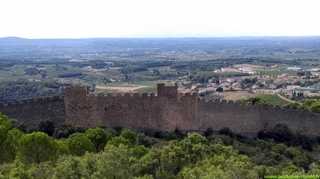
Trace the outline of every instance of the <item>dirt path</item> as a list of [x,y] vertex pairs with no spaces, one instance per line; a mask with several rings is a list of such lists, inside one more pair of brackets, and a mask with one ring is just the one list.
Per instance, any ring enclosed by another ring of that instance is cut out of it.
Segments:
[[289,103],[300,103],[293,100],[289,99],[285,97],[280,94],[277,94],[278,97],[285,101]]

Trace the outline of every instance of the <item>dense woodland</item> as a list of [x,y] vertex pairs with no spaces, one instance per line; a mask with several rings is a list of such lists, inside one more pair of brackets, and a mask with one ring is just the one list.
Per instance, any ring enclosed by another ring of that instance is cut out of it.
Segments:
[[105,128],[77,129],[66,127],[55,128],[50,122],[40,123],[38,131],[25,131],[14,127],[14,123],[2,114],[0,120],[0,178],[36,178],[40,179],[59,178],[75,179],[80,178],[97,178],[118,179],[139,178],[143,179],[200,178],[216,178],[223,179],[250,178],[254,179],[269,175],[285,175],[320,174],[320,165],[318,161],[320,147],[318,138],[310,138],[293,133],[285,126],[278,125],[270,132],[261,131],[257,138],[247,138],[233,133],[227,129],[223,129],[218,132],[208,129],[204,134],[192,133],[183,133],[178,130],[172,133],[162,132],[137,132],[127,129],[113,129]]

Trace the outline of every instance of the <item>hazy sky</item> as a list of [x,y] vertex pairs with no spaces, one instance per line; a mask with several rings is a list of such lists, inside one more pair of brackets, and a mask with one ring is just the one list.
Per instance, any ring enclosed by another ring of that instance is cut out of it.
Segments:
[[180,37],[185,36],[237,36],[260,35],[270,35],[274,36],[281,35],[289,36],[316,35],[320,35],[320,0],[0,0],[0,37],[9,36],[17,36],[31,38],[55,38],[102,37],[160,37],[167,36],[172,37],[176,36]]

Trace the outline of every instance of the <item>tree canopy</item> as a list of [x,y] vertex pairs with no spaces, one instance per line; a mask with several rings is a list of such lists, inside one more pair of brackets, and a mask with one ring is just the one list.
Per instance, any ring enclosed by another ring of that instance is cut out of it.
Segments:
[[250,179],[261,178],[267,175],[293,175],[320,174],[320,165],[316,156],[320,151],[320,146],[316,140],[312,140],[311,148],[304,149],[300,142],[308,139],[293,133],[284,126],[276,126],[273,131],[261,133],[257,139],[251,139],[235,134],[230,129],[222,129],[219,134],[212,132],[207,132],[205,137],[198,133],[190,133],[186,134],[179,132],[169,134],[153,134],[147,135],[127,129],[118,130],[98,128],[87,129],[82,132],[76,130],[69,136],[57,139],[49,136],[43,132],[37,132],[25,133],[13,127],[8,118],[2,115],[0,119],[1,133],[0,162],[0,178],[17,178],[56,179],[60,178],[73,179],[77,178],[90,179],[110,178],[123,179],[171,179],[175,178],[182,179],[198,179],[214,178],[225,179],[246,178]]

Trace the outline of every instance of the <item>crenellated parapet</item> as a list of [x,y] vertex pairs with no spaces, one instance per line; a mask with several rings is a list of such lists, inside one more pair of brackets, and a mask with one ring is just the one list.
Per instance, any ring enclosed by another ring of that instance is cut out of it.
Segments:
[[206,101],[199,98],[197,93],[186,93],[182,94],[177,92],[177,86],[166,86],[163,84],[158,84],[157,89],[158,87],[158,93],[120,93],[98,94],[90,93],[86,87],[75,86],[65,90],[66,91],[66,95],[76,99],[83,98],[89,99],[94,98],[100,98],[107,101],[110,100],[117,101],[117,100],[121,101],[126,100],[132,101],[147,100],[152,100],[156,101],[161,99],[166,98],[171,101],[171,104],[175,102],[177,103],[182,102],[188,103],[189,102],[194,103],[198,103],[202,105],[213,106],[219,106],[221,109],[230,107],[242,109],[252,111],[256,110],[259,111],[263,110],[266,111],[272,111],[288,113],[291,112],[303,112],[301,111],[312,113],[306,110],[289,107],[282,107],[264,104],[254,104],[242,103],[238,101],[217,100],[211,101]]
[[284,124],[294,131],[307,135],[316,135],[320,136],[320,114],[311,112],[307,110],[298,109],[290,107],[282,107],[263,104],[249,104],[236,101],[217,100],[211,101],[207,101],[199,97],[197,93],[188,93],[182,94],[177,92],[177,86],[166,86],[163,84],[158,84],[158,93],[134,93],[112,94],[98,94],[90,92],[88,88],[83,86],[70,86],[65,89],[64,96],[59,96],[45,97],[0,103],[0,111],[31,127],[36,127],[42,120],[50,120],[61,124],[65,123],[77,127],[94,127],[98,126],[115,127],[121,127],[137,129],[149,129],[161,131],[174,131],[176,128],[184,131],[204,131],[210,128],[214,130],[218,130],[226,127],[237,133],[248,135],[254,135],[262,130],[271,129],[278,124]]

